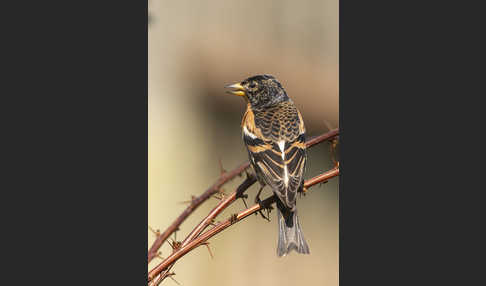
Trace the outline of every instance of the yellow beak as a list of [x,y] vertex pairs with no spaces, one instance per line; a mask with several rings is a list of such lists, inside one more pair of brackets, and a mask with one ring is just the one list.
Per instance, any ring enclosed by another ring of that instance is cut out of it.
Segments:
[[240,83],[237,83],[233,84],[225,86],[225,88],[229,88],[234,89],[226,92],[228,93],[239,96],[244,96],[245,94],[245,89]]

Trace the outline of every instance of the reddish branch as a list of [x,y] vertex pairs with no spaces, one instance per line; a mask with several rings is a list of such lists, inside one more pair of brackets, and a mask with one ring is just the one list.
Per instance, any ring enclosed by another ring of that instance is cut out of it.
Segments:
[[183,221],[205,201],[213,195],[218,192],[221,187],[227,182],[234,178],[243,172],[249,166],[249,162],[247,162],[242,164],[233,170],[232,171],[223,173],[217,181],[209,188],[202,194],[198,197],[192,200],[190,204],[168,228],[161,234],[157,238],[151,247],[148,253],[148,263],[156,256],[159,249],[171,234],[178,230]]
[[182,243],[181,246],[185,246],[202,232],[206,227],[210,225],[219,214],[231,204],[239,197],[241,197],[242,193],[252,185],[257,180],[252,177],[247,177],[247,179],[239,186],[237,190],[228,196],[224,197],[213,210],[209,213],[207,217],[202,220],[186,238]]
[[333,177],[339,175],[339,164],[336,164],[338,165],[334,168],[324,173],[305,181],[304,185],[304,189],[308,189],[308,188],[320,183],[327,181],[328,179]]
[[[230,226],[259,211],[269,206],[276,201],[275,195],[263,200],[261,204],[256,204],[249,208],[237,214],[235,214],[226,220],[215,225],[214,227],[198,236],[196,234],[194,239],[190,240],[186,239],[184,243],[169,256],[152,270],[148,273],[148,280],[149,282],[157,276],[157,285],[164,277],[158,275],[163,271],[167,269],[180,258],[197,247],[204,244],[208,239]],[[219,203],[217,207],[204,219],[202,223],[206,221],[211,220],[224,209],[232,203],[238,196],[240,194],[249,187],[253,183],[243,183],[238,190],[234,192],[229,196]],[[319,183],[325,182],[331,178],[339,175],[339,168],[338,166],[326,172],[304,182],[304,187],[307,189]],[[244,182],[249,182],[253,179],[248,179]]]
[[[237,190],[228,196],[223,198],[218,204],[193,230],[186,238],[177,248],[178,249],[182,248],[185,246],[200,234],[207,226],[211,225],[218,214],[220,213],[235,201],[237,198],[242,197],[243,192],[249,188],[257,180],[250,176],[239,186]],[[170,269],[173,265],[173,262],[172,265],[159,275],[152,282],[150,285],[159,285],[166,277],[170,277]],[[201,244],[206,244],[208,243],[202,242]],[[210,251],[211,257],[212,255]],[[208,248],[209,251],[209,245]]]
[[[224,172],[216,182],[202,194],[191,201],[190,205],[179,216],[164,232],[158,235],[156,239],[148,252],[148,263],[156,256],[158,251],[162,245],[169,237],[173,233],[179,229],[179,227],[191,213],[197,209],[202,203],[218,192],[223,185],[243,172],[249,166],[249,162],[243,163],[233,170],[229,172]],[[333,138],[339,134],[339,129],[335,129],[306,141],[307,148],[329,139]],[[201,233],[210,221],[203,221],[191,233],[188,237],[194,238]],[[190,241],[186,238],[185,242]]]

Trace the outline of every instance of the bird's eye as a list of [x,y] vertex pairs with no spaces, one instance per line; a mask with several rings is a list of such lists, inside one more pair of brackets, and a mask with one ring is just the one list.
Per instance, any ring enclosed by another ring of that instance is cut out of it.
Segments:
[[251,88],[255,88],[256,84],[253,82],[248,86]]

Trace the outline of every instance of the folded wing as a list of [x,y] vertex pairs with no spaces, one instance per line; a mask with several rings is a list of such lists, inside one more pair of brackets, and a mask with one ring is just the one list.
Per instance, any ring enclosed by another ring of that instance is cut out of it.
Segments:
[[265,183],[269,185],[275,193],[280,199],[289,209],[293,210],[295,206],[296,194],[300,187],[301,187],[306,159],[305,139],[304,134],[301,134],[291,142],[283,140],[278,141],[270,140],[265,140],[258,137],[244,128],[243,138],[249,152],[253,167],[260,169],[260,174]]

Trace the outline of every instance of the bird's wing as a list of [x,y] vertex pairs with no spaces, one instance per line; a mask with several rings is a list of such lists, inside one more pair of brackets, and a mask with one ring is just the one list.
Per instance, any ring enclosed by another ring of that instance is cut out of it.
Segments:
[[[285,106],[275,110],[268,110],[265,112],[254,112],[250,109],[246,112],[243,122],[243,138],[248,150],[253,166],[259,170],[259,174],[286,206],[291,209],[294,209],[295,205],[296,194],[302,184],[303,175],[306,161],[305,130],[300,114],[295,107],[287,110]],[[285,112],[289,110],[294,112]]]

